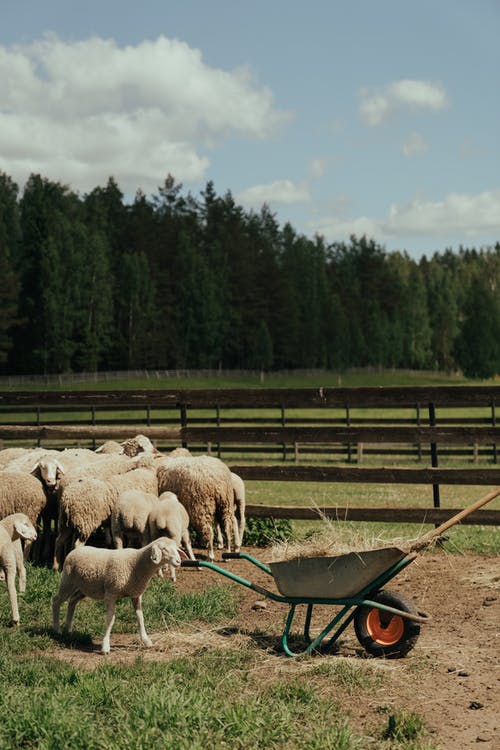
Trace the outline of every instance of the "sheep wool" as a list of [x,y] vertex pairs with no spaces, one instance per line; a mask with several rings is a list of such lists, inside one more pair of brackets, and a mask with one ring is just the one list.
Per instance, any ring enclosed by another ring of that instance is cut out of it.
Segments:
[[230,469],[219,459],[208,456],[169,458],[160,459],[157,471],[159,492],[171,491],[177,495],[178,499],[186,509],[192,526],[200,536],[202,544],[207,547],[209,558],[214,559],[213,545],[214,535],[213,531],[215,523],[219,523],[224,530],[229,551],[231,547],[231,543],[234,538],[236,548],[240,548],[238,527],[234,514],[234,493]]

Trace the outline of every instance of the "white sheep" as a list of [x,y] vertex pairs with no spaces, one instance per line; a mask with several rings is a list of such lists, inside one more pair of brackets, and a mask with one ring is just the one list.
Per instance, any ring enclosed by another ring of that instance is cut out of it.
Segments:
[[85,597],[104,601],[106,608],[106,630],[103,638],[101,651],[104,655],[110,652],[110,636],[115,618],[115,607],[117,598],[130,597],[136,614],[141,641],[147,648],[151,647],[152,643],[145,629],[142,607],[142,596],[152,578],[163,565],[178,567],[181,562],[181,552],[174,541],[165,537],[160,538],[148,545],[139,549],[132,548],[113,550],[84,546],[72,551],[65,560],[58,592],[52,599],[53,617],[53,629],[60,634],[60,605],[68,599],[65,627],[67,632],[71,632],[76,604]]
[[148,517],[153,507],[158,501],[157,495],[138,489],[129,489],[119,494],[111,514],[111,530],[114,543],[116,548],[120,549],[126,546],[131,546],[132,541],[139,542],[138,546],[142,546],[152,540],[148,535]]
[[[178,546],[183,545],[188,555],[189,559],[195,560],[190,538],[189,529],[190,518],[185,508],[173,492],[167,491],[162,493],[156,502],[153,502],[147,519],[147,525],[149,541],[153,541],[157,538],[165,536],[174,539]],[[175,568],[170,567],[170,575],[173,582],[177,581],[176,580]]]
[[[130,489],[140,489],[153,494],[158,495],[158,484],[155,471],[149,469],[137,468],[124,473],[110,476],[106,479],[94,477],[82,478],[64,485],[59,501],[59,531],[55,545],[54,568],[60,567],[68,551],[74,546],[85,544],[91,535],[103,525],[109,526],[112,511],[121,492]],[[109,456],[108,460],[122,456]]]
[[13,624],[19,624],[19,614],[15,578],[17,573],[19,577],[19,590],[24,593],[26,586],[26,572],[24,567],[23,554],[21,543],[21,538],[30,542],[35,540],[37,536],[36,530],[27,515],[21,513],[11,514],[0,521],[0,568],[6,581],[11,610]]
[[158,492],[170,491],[176,494],[179,500],[186,509],[192,526],[200,536],[201,544],[207,546],[209,559],[214,560],[213,542],[214,538],[214,525],[219,522],[226,536],[228,549],[230,552],[232,539],[236,550],[240,547],[238,524],[234,515],[234,493],[230,469],[216,457],[204,456],[197,457],[164,458],[157,460]]
[[156,454],[157,450],[147,436],[139,434],[132,438],[124,440],[121,444],[124,454],[130,457],[133,457],[143,452],[152,454]]

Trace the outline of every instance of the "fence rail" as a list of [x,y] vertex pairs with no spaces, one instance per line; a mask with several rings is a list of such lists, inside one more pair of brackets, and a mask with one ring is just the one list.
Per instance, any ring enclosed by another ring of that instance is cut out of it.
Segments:
[[[500,485],[500,471],[497,467],[497,445],[500,441],[500,430],[497,425],[496,406],[500,400],[500,386],[420,386],[414,387],[306,388],[268,388],[187,390],[31,391],[0,391],[0,448],[19,442],[60,447],[85,441],[121,440],[139,432],[148,436],[161,448],[182,444],[194,451],[215,453],[231,464],[230,456],[248,456],[245,463],[231,467],[246,480],[352,483],[413,484],[432,486],[433,509],[336,509],[340,517],[385,520],[388,511],[394,521],[403,515],[406,521],[431,522],[443,520],[439,491],[440,485]],[[367,455],[396,456],[398,466],[368,467],[362,465]],[[439,466],[440,459],[465,455],[472,459],[472,466],[453,468]],[[500,523],[500,511],[479,511],[472,518],[475,523]],[[255,465],[255,457],[266,460],[276,453],[282,460],[280,465]],[[416,468],[403,465],[409,456],[421,463],[430,459],[430,466]],[[250,505],[249,515],[263,512]],[[293,513],[309,513],[310,509],[294,509]],[[328,465],[335,461],[349,465]]]

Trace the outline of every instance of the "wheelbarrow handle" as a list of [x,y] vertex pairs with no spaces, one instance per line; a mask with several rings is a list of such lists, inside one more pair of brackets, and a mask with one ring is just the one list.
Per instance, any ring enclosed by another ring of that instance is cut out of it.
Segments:
[[242,557],[240,552],[225,552],[223,553],[222,554],[222,558],[223,560],[234,559],[241,559],[241,556]]
[[200,561],[198,560],[193,560],[187,559],[189,560],[181,560],[181,567],[192,567],[199,568],[200,566]]

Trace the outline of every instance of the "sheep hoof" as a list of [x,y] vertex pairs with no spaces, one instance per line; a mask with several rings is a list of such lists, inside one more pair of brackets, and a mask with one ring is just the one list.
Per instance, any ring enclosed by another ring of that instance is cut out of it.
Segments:
[[110,652],[110,648],[108,647],[107,649],[103,648],[102,647],[99,653],[105,656],[109,654]]
[[9,624],[10,624],[11,627],[18,627],[20,623],[20,621],[18,620],[11,620]]
[[143,645],[147,648],[151,648],[153,645],[152,640],[148,638],[143,640]]

